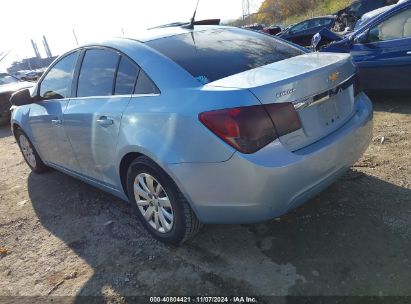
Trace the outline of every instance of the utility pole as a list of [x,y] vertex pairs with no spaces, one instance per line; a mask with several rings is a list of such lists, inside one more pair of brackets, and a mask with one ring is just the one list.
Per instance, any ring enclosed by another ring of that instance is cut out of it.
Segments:
[[12,50],[10,50],[6,52],[2,52],[0,56],[1,58],[0,57],[0,62],[5,58],[8,56],[11,51]]
[[30,61],[26,56],[26,60],[28,65],[29,70],[32,70],[31,63],[30,65]]
[[77,46],[79,45],[76,34],[74,28],[72,31],[76,42]]
[[246,22],[246,18],[248,18],[250,14],[250,4],[249,0],[242,0],[242,8],[243,16],[243,20],[244,24]]

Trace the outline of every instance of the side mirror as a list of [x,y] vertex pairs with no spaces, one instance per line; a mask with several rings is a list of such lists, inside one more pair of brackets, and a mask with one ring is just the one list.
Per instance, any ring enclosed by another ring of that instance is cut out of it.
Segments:
[[369,30],[368,30],[355,37],[354,42],[355,43],[364,44],[368,42],[369,34]]
[[30,104],[34,102],[35,100],[31,95],[29,89],[22,89],[12,94],[10,98],[10,103],[14,106],[18,106]]

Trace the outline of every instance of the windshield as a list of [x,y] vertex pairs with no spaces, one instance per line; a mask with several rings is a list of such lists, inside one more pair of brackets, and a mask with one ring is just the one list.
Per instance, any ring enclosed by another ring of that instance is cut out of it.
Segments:
[[168,57],[186,70],[201,83],[204,84],[226,77],[269,64],[292,57],[304,54],[304,51],[285,42],[267,35],[248,30],[233,28],[221,29],[217,29],[192,32],[149,41],[146,44]]
[[349,11],[353,14],[356,14],[360,9],[362,5],[362,3],[360,2],[355,2],[349,7]]
[[0,74],[0,85],[8,84],[11,83],[15,83],[19,81],[18,79],[8,74],[7,74],[4,73]]

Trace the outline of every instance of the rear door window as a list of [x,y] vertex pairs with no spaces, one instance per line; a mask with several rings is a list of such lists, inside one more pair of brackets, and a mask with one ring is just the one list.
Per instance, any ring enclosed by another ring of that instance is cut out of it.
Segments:
[[114,51],[103,49],[91,49],[86,51],[82,64],[79,76],[77,91],[77,97],[98,96],[109,96],[113,94],[114,81],[115,73],[120,55]]
[[201,83],[204,84],[245,71],[283,60],[306,53],[300,49],[280,40],[264,34],[246,30],[234,28],[228,28],[226,29],[217,29],[193,32],[167,37],[146,42],[146,44],[168,57],[186,70]]
[[120,62],[117,73],[116,79],[115,90],[115,94],[118,95],[133,94],[135,86],[139,70],[138,66],[126,58],[127,57],[122,56]]
[[143,70],[140,70],[135,90],[135,94],[159,94],[160,92],[156,85],[154,83]]

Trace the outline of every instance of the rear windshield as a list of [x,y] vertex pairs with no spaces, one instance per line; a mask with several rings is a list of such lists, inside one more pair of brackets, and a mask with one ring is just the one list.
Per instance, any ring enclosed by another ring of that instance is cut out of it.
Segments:
[[228,29],[214,29],[187,33],[149,41],[146,44],[168,57],[181,66],[200,82],[204,84],[218,80],[238,73],[300,55],[304,53],[302,50],[287,43],[264,34],[242,29],[230,28]]

